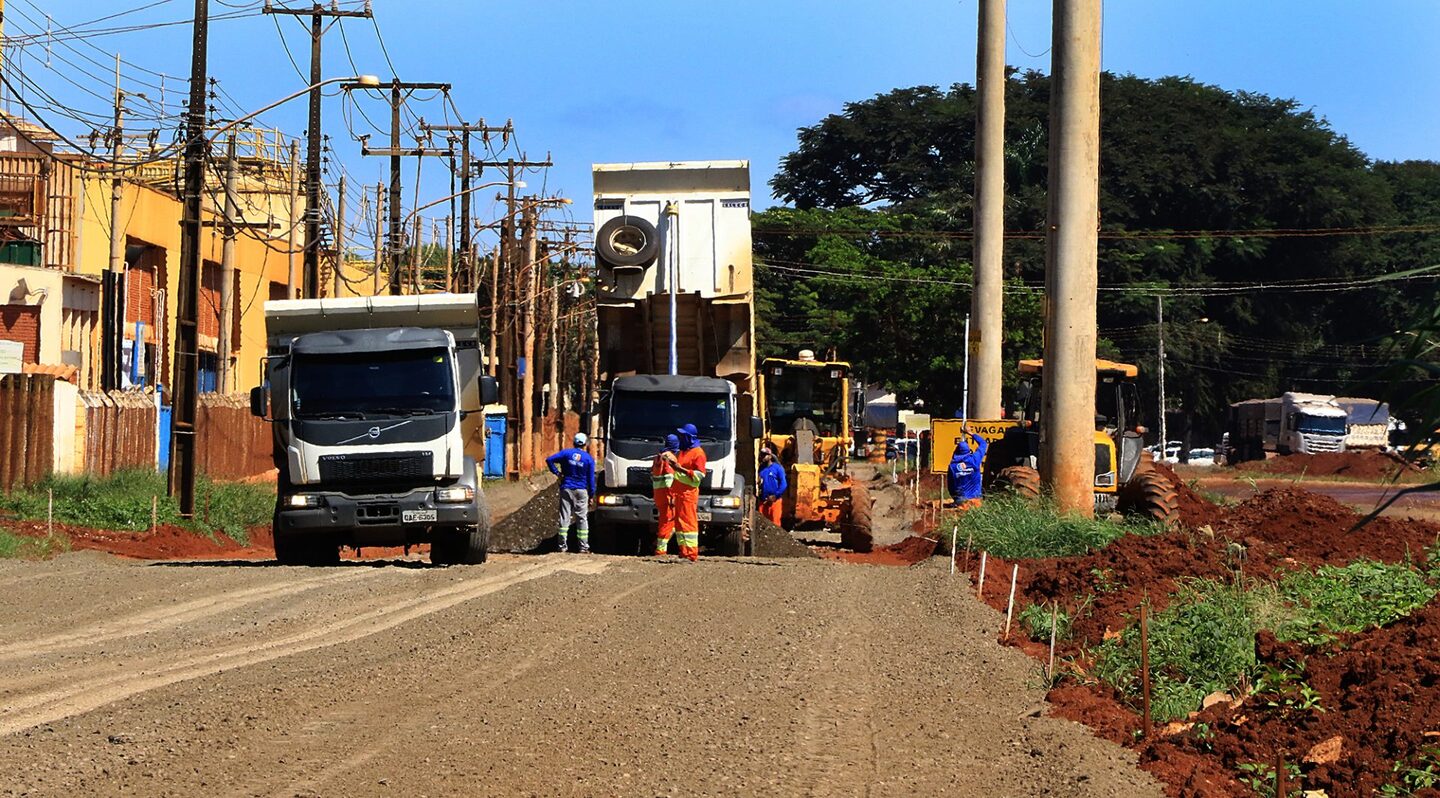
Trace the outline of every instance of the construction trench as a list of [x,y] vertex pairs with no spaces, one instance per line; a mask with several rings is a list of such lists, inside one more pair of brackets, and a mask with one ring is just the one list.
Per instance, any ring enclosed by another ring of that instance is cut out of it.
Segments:
[[[1195,579],[1255,587],[1295,573],[1360,562],[1424,564],[1440,538],[1440,524],[1389,513],[1359,530],[1357,510],[1319,492],[1361,484],[1318,480],[1257,489],[1222,506],[1162,465],[1180,498],[1181,524],[1161,534],[1129,534],[1084,555],[1033,560],[986,557],[985,590],[976,596],[981,551],[949,551],[927,502],[917,507],[907,475],[865,474],[877,511],[873,550],[855,553],[822,531],[791,534],[766,523],[756,527],[755,557],[704,557],[698,566],[633,557],[501,553],[479,569],[431,569],[422,551],[366,550],[334,569],[275,568],[261,527],[243,545],[165,528],[141,535],[59,526],[77,551],[46,563],[0,562],[0,583],[13,598],[0,613],[8,638],[0,649],[2,794],[192,790],[220,782],[287,794],[380,794],[393,782],[445,792],[481,776],[511,792],[550,792],[566,782],[586,791],[788,792],[826,783],[843,793],[866,784],[880,793],[1237,796],[1254,794],[1244,775],[1283,758],[1296,783],[1331,796],[1362,796],[1394,780],[1396,761],[1425,766],[1440,724],[1440,611],[1432,600],[1383,626],[1307,643],[1260,631],[1252,641],[1259,670],[1286,669],[1313,692],[1315,709],[1303,712],[1258,692],[1229,694],[1142,737],[1138,700],[1094,676],[1096,650],[1133,632],[1142,602],[1157,619]],[[552,534],[554,488],[537,485],[503,497],[494,545],[539,552]],[[1048,645],[1016,620],[1006,637],[1004,616],[1035,604],[1070,616],[1047,690]],[[585,753],[563,749],[558,772],[517,765],[554,754],[518,740],[549,739],[554,730],[584,742]],[[360,708],[399,715],[394,734],[358,722]],[[623,675],[655,655],[668,663],[656,683]],[[489,754],[473,760],[435,734],[483,741]],[[401,762],[430,756],[433,766],[405,779]],[[456,677],[483,663],[488,689]],[[1246,485],[1246,471],[1235,470],[1205,478]],[[16,522],[20,534],[45,535],[44,523]],[[335,678],[350,684],[343,697],[326,685]],[[656,629],[649,602],[665,606]]]

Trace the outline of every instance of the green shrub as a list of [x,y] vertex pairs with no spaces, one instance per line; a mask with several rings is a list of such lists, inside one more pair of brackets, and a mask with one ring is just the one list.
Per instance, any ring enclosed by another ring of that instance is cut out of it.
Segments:
[[[1051,635],[1052,608],[1048,605],[1030,604],[1020,612],[1019,620],[1032,640],[1048,643]],[[1066,640],[1070,639],[1073,620],[1071,614],[1060,608],[1054,615],[1055,636],[1057,640]]]
[[961,542],[973,537],[973,548],[1006,559],[1029,559],[1080,555],[1105,546],[1125,534],[1155,534],[1164,530],[1156,523],[1136,521],[1122,523],[1105,519],[1091,519],[1076,515],[1059,513],[1052,502],[1044,499],[1037,501],[1004,495],[986,499],[981,506],[961,516],[958,538]]
[[1322,644],[1340,633],[1356,632],[1390,623],[1404,617],[1433,599],[1439,591],[1418,571],[1407,563],[1388,564],[1366,560],[1359,560],[1343,567],[1323,566],[1313,572],[1305,571],[1288,574],[1279,583],[1279,596],[1294,612],[1294,617],[1277,625],[1274,630],[1280,639]]

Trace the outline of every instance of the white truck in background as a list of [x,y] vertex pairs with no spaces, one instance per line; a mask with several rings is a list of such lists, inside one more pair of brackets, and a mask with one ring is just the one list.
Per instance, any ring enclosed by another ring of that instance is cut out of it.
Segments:
[[1261,459],[1270,454],[1312,454],[1345,452],[1349,413],[1331,396],[1294,392],[1287,392],[1278,398],[1241,401],[1231,405],[1229,414],[1227,463]]
[[656,519],[650,472],[652,458],[663,448],[665,436],[687,422],[697,426],[708,463],[698,507],[702,546],[726,555],[744,554],[751,525],[760,421],[755,412],[755,370],[749,166],[745,160],[614,164],[598,164],[593,167],[600,380],[609,389],[601,408],[605,454],[597,499],[592,515],[592,542],[619,550],[649,552]]
[[1346,441],[1346,449],[1384,449],[1389,447],[1392,430],[1398,425],[1391,416],[1388,403],[1371,399],[1351,397],[1337,397],[1336,402],[1348,413],[1348,430]]
[[321,565],[338,561],[340,547],[429,545],[434,564],[482,563],[487,557],[489,515],[477,469],[484,443],[483,406],[497,401],[495,380],[481,375],[475,294],[428,295],[270,301],[264,305],[269,353],[264,363],[264,384],[251,392],[251,412],[272,422],[278,485],[273,530],[276,558],[283,564]]

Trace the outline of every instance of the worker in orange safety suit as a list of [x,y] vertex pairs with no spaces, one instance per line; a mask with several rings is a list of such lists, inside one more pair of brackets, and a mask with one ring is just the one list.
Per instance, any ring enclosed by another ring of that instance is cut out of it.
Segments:
[[[706,472],[707,461],[705,453],[699,444],[697,428],[692,424],[686,424],[677,430],[680,449],[679,454],[668,454],[674,468],[674,481],[670,493],[675,506],[675,515],[681,555],[692,561],[698,560],[699,548],[699,522],[698,511],[699,491]],[[657,554],[665,554],[657,542]]]
[[653,458],[651,472],[653,494],[657,512],[658,525],[655,550],[658,556],[667,553],[670,539],[674,533],[676,526],[675,504],[672,493],[675,473],[674,457],[680,451],[679,440],[676,435],[672,434],[666,437],[664,449]]

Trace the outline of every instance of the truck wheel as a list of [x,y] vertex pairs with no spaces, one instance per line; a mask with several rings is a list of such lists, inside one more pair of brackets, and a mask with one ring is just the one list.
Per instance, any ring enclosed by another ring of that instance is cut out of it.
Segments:
[[336,565],[340,562],[339,545],[323,536],[298,536],[276,530],[272,533],[276,559],[281,565],[302,566],[319,566]]
[[614,268],[631,269],[644,269],[654,262],[659,252],[659,236],[654,226],[644,218],[626,215],[614,218],[603,224],[595,235],[596,254],[601,262]]
[[436,565],[483,564],[488,558],[488,529],[476,525],[434,532],[431,547],[431,563]]
[[1167,527],[1173,526],[1179,522],[1178,494],[1171,482],[1159,472],[1153,469],[1136,475],[1122,490],[1119,499],[1119,509],[1123,514],[1142,517],[1155,521]]
[[720,556],[735,557],[744,555],[744,523],[728,527],[720,543]]
[[1027,466],[1010,466],[1001,470],[996,479],[996,485],[1002,490],[1007,490],[1019,497],[1026,500],[1038,500],[1041,494],[1041,482],[1039,472]]
[[873,501],[866,486],[856,481],[851,481],[850,494],[849,517],[841,521],[841,545],[860,553],[870,552],[873,547]]

